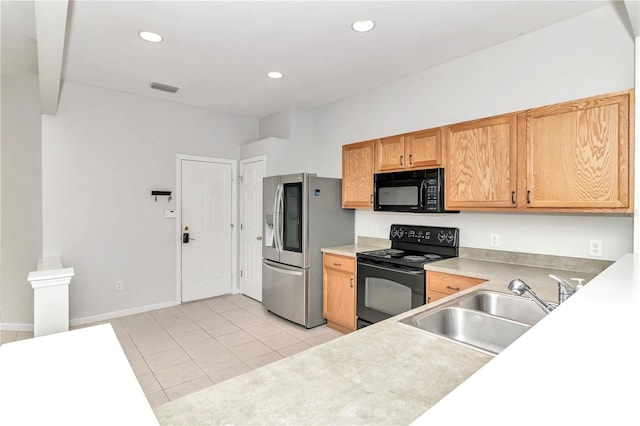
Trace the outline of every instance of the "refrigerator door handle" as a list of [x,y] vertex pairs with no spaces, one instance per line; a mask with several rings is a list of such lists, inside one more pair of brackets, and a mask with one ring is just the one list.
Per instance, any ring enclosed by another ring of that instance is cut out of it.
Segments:
[[283,252],[283,231],[284,227],[283,225],[282,216],[284,213],[284,189],[282,184],[278,184],[278,190],[276,193],[276,203],[278,207],[278,214],[276,218],[277,226],[277,238],[279,246],[278,250],[279,254]]
[[272,266],[264,262],[264,266],[268,269],[272,270],[279,273],[290,275],[299,276],[303,275],[303,271],[296,271],[287,269],[283,269],[275,267]]
[[281,252],[279,237],[279,221],[278,221],[280,209],[280,202],[279,204],[280,196],[281,186],[279,183],[276,187],[273,208],[273,224],[274,240],[275,248],[278,253],[282,253]]

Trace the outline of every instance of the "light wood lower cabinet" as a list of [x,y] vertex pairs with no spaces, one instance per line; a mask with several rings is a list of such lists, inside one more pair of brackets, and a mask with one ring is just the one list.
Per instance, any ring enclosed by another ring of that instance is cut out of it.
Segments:
[[327,319],[327,326],[342,332],[349,332],[356,329],[356,266],[354,257],[336,255],[328,253],[323,253],[323,317]]
[[427,281],[426,285],[427,289],[427,303],[429,303],[442,298],[485,282],[486,280],[477,278],[459,275],[431,271],[427,271]]

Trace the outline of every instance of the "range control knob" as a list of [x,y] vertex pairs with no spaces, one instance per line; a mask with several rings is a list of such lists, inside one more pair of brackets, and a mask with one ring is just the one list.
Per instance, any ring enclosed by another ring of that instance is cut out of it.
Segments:
[[446,238],[444,231],[440,231],[438,234],[437,238],[439,242],[444,242]]
[[404,228],[398,228],[397,231],[397,236],[398,238],[402,238],[405,233],[406,232],[402,229]]
[[454,236],[452,232],[449,232],[446,236],[446,240],[448,243],[452,243],[454,239]]

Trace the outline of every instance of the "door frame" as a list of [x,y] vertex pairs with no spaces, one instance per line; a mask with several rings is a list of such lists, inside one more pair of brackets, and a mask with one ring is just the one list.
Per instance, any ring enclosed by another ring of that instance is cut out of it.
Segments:
[[182,161],[185,160],[212,163],[218,163],[231,165],[231,201],[232,207],[231,216],[232,223],[231,250],[231,291],[233,295],[239,292],[239,287],[237,278],[238,264],[238,235],[237,228],[238,216],[237,199],[238,195],[237,180],[237,160],[182,154],[176,154],[176,188],[175,192],[176,208],[176,223],[175,228],[176,246],[176,303],[182,304],[182,207]]
[[[239,160],[239,166],[238,175],[241,176],[243,166],[247,164],[261,161],[263,165],[263,178],[267,176],[267,155],[261,155]],[[238,293],[242,294],[242,289],[240,284],[239,269],[240,271],[239,259],[238,261],[238,285],[237,287]],[[240,239],[241,233],[238,233],[238,250],[240,250]],[[238,223],[240,223],[240,210],[238,213]],[[242,191],[242,185],[240,185],[238,191]],[[238,201],[238,208],[240,208],[240,198]],[[265,231],[261,228],[261,234]],[[259,268],[261,265],[262,259],[260,259],[260,263]],[[264,239],[261,243],[264,244]],[[262,214],[264,217],[264,210]]]

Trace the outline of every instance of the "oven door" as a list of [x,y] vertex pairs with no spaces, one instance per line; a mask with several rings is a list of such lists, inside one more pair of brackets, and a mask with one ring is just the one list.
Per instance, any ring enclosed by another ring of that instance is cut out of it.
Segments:
[[359,324],[366,325],[380,321],[425,304],[425,275],[424,270],[409,270],[401,269],[396,266],[383,263],[371,263],[358,260],[357,267],[357,313]]

